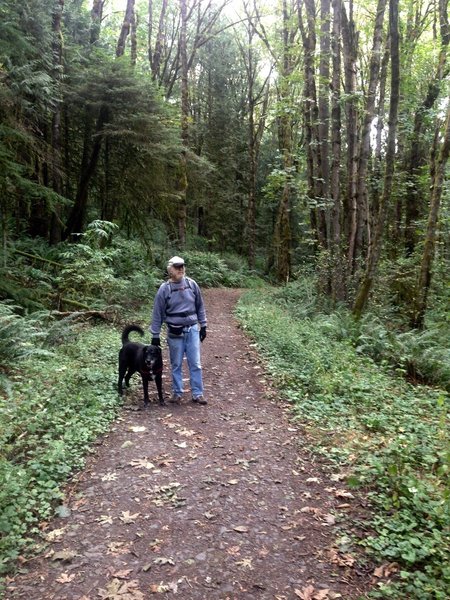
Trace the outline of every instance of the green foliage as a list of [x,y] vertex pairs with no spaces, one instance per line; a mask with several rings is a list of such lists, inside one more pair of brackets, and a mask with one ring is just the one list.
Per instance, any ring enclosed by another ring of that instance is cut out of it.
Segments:
[[21,360],[21,371],[16,371],[12,378],[10,398],[0,398],[0,527],[0,573],[8,572],[15,560],[31,543],[30,534],[39,534],[37,523],[52,516],[57,503],[62,501],[61,485],[74,468],[80,468],[92,441],[107,428],[117,411],[118,397],[111,384],[115,380],[116,352],[119,335],[106,325],[90,329],[72,330],[70,341],[55,348],[52,361],[44,362],[35,356],[30,360]]
[[[288,287],[281,290],[249,293],[242,298],[237,313],[244,328],[255,340],[276,383],[293,405],[295,415],[313,431],[328,459],[339,463],[347,462],[353,471],[348,484],[364,486],[376,512],[371,526],[375,534],[360,541],[378,560],[396,562],[402,566],[400,581],[379,593],[381,597],[431,599],[445,598],[450,586],[448,531],[450,523],[448,479],[450,468],[450,456],[448,418],[448,398],[438,390],[411,385],[380,368],[351,344],[351,337],[361,340],[361,330],[339,314],[314,316],[311,311],[309,298],[302,311],[300,292]],[[380,339],[380,331],[373,331],[373,339]],[[381,344],[384,348],[388,343],[383,339]]]
[[236,255],[231,258],[229,254],[224,256],[214,253],[208,252],[186,251],[182,253],[186,263],[186,267],[187,275],[196,280],[199,285],[207,287],[255,287],[261,284],[261,280],[250,271],[242,258],[240,260]]
[[0,364],[4,367],[14,367],[17,362],[29,357],[48,356],[50,353],[42,348],[42,344],[46,337],[46,333],[43,324],[43,319],[47,318],[48,314],[35,313],[32,317],[21,317],[14,312],[17,307],[10,305],[0,303]]

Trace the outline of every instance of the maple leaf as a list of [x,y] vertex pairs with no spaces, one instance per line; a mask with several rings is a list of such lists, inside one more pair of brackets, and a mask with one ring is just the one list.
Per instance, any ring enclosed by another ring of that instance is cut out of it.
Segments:
[[244,558],[243,560],[239,561],[236,563],[237,565],[243,567],[241,568],[246,568],[252,570],[253,568],[252,563],[252,559],[250,558]]
[[68,575],[67,573],[62,573],[60,577],[56,579],[56,582],[63,584],[69,583],[70,582],[75,578],[75,574]]
[[115,555],[128,553],[129,547],[125,542],[112,542],[108,544],[107,549],[107,553]]
[[98,521],[100,525],[111,525],[113,522],[113,517],[112,517],[108,515],[101,515],[100,518],[96,519],[96,521]]
[[101,478],[102,481],[116,481],[118,477],[117,473],[111,472],[109,472],[104,475]]
[[47,541],[53,541],[58,538],[62,536],[65,531],[65,528],[59,528],[61,529],[56,529],[51,531],[46,534],[46,537]]
[[336,490],[335,492],[335,496],[337,497],[354,498],[354,496],[352,493],[345,490]]
[[118,579],[128,579],[129,576],[133,569],[123,569],[125,570],[120,570],[110,574],[112,575],[112,576]]
[[155,468],[155,465],[147,460],[148,459],[144,458],[142,459],[135,459],[130,462],[129,465],[135,468],[144,468],[149,470]]
[[140,515],[140,513],[130,514],[130,511],[122,511],[122,516],[118,518],[125,524],[135,523],[135,519]]
[[228,554],[232,555],[230,556],[235,556],[240,554],[240,546],[232,546],[226,550]]
[[311,584],[306,587],[302,589],[304,590],[301,590],[295,589],[294,592],[295,595],[303,600],[313,600],[314,588]]
[[104,600],[144,600],[144,596],[140,591],[138,587],[138,582],[135,580],[128,582],[124,582],[115,578],[107,584],[106,589],[98,589],[98,596]]

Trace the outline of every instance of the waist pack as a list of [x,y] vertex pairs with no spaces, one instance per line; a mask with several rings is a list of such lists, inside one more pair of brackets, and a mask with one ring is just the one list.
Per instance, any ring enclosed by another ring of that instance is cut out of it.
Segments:
[[168,324],[167,323],[169,334],[175,336],[181,336],[183,332],[184,326],[176,326]]

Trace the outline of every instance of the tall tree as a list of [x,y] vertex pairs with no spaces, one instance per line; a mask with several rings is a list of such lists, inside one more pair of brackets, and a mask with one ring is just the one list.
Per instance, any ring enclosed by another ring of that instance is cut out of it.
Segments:
[[400,72],[399,51],[398,14],[398,0],[389,0],[389,25],[391,70],[390,87],[390,102],[384,180],[384,186],[379,208],[378,217],[372,242],[367,259],[364,276],[357,293],[353,309],[354,315],[359,318],[366,305],[372,287],[382,248],[383,234],[388,204],[391,194],[394,171],[396,148],[396,137],[399,99]]
[[[449,157],[450,147],[450,103],[447,103],[447,110],[446,121],[444,131],[444,138],[439,152],[435,152],[435,160],[432,166],[432,183],[430,197],[430,207],[420,270],[416,292],[415,305],[415,312],[412,323],[414,327],[423,327],[432,275],[432,267],[435,254],[435,249],[436,233],[446,165]],[[434,137],[437,141],[438,134]]]

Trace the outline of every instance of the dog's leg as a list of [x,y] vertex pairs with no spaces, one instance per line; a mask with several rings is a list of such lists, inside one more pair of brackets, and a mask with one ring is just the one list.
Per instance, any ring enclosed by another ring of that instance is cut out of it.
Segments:
[[126,366],[124,369],[120,364],[119,366],[118,386],[118,391],[119,395],[122,395],[123,393],[123,379],[125,375],[126,370]]
[[148,387],[149,380],[148,376],[146,376],[142,375],[142,379],[144,396],[144,408],[146,408],[149,406],[149,402]]
[[155,375],[155,382],[157,389],[158,393],[159,403],[161,405],[165,405],[165,402],[162,389],[162,376],[160,373]]
[[128,367],[128,371],[125,376],[125,384],[127,388],[130,386],[130,381],[131,377],[135,372],[136,371]]

